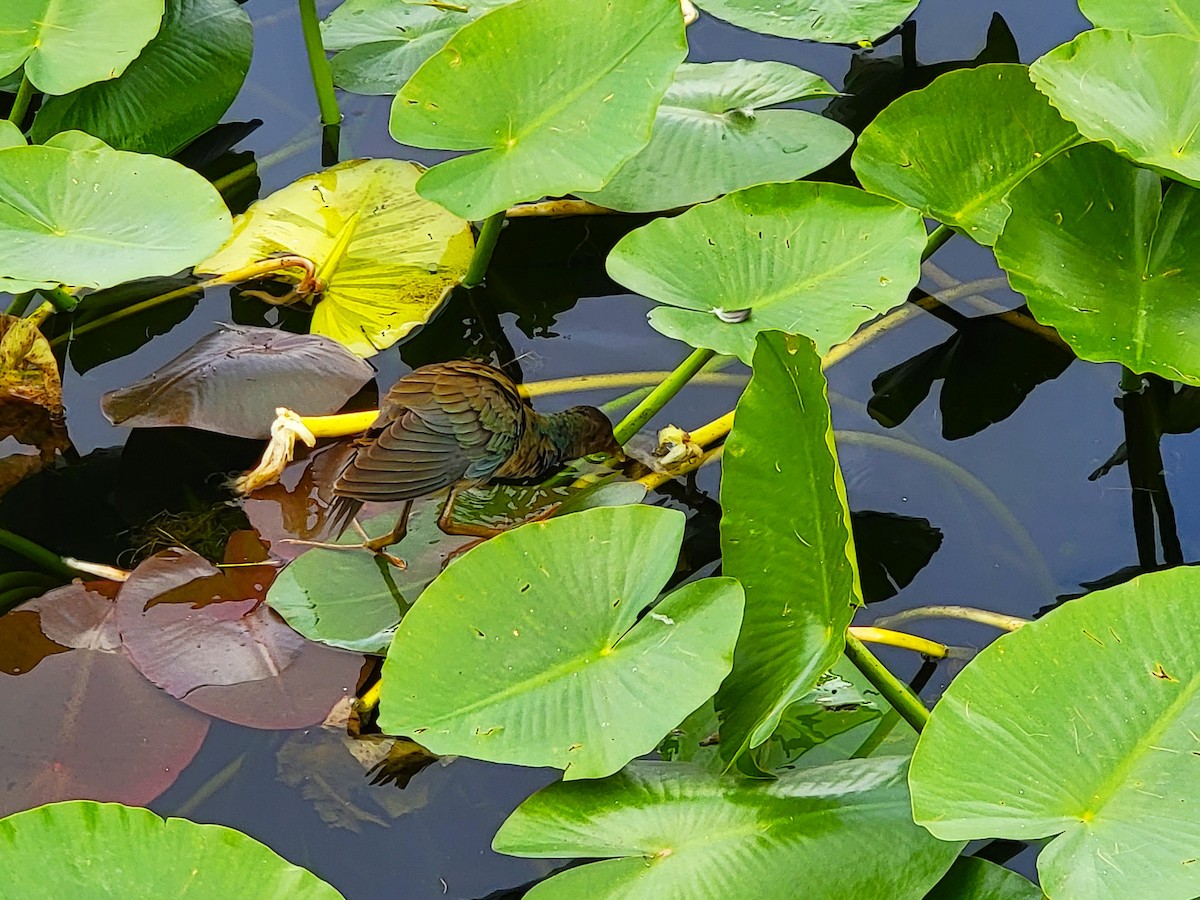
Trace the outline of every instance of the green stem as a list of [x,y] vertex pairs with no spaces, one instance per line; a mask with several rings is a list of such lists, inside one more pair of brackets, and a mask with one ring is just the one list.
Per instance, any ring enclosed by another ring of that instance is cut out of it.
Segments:
[[623,445],[639,431],[716,355],[715,351],[707,349],[697,349],[681,362],[670,375],[662,382],[619,423],[614,430],[617,441]]
[[313,82],[323,125],[328,126],[338,126],[341,119],[336,99],[331,71],[322,42],[315,0],[298,0],[299,14]]
[[36,293],[37,292],[31,291],[15,295],[13,299],[6,310],[6,314],[12,316],[22,316],[26,312]]
[[73,312],[79,303],[79,299],[60,286],[50,289],[44,289],[39,292],[53,305],[55,313],[62,312]]
[[925,262],[953,236],[955,232],[948,225],[940,224],[929,235],[925,246],[921,255],[921,262]]
[[192,293],[201,292],[208,287],[220,282],[220,278],[213,278],[164,293],[97,318],[51,340],[51,345],[56,346],[95,330]]
[[473,288],[482,285],[501,230],[504,224],[506,212],[502,210],[484,220],[476,244],[475,250],[462,285],[467,288]]
[[33,93],[33,87],[27,74],[23,71],[21,81],[13,101],[12,107],[8,116],[8,120],[20,128],[27,112]]
[[29,540],[5,529],[0,529],[0,546],[14,551],[53,575],[69,580],[74,578],[78,573],[64,562],[59,556]]
[[898,679],[868,650],[864,644],[851,634],[847,633],[846,637],[845,654],[864,676],[884,697],[896,712],[906,720],[919,734],[931,715],[919,698],[902,682]]

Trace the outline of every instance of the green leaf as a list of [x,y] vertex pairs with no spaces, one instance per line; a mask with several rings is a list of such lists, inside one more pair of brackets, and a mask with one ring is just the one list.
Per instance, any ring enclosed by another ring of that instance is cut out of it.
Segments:
[[1078,134],[1034,87],[1024,65],[1000,64],[948,72],[924,88],[904,95],[887,107],[862,133],[851,163],[865,189],[900,201],[941,222],[963,229],[972,239],[989,246],[996,242],[1010,211],[1005,198],[1015,185],[1062,150],[1080,141]]
[[600,189],[649,139],[656,109],[686,51],[679,0],[519,0],[496,9],[462,28],[410,78],[392,106],[390,129],[395,140],[418,147],[483,151],[452,159],[430,169],[417,184],[421,195],[468,219],[482,219],[521,201]]
[[0,871],[0,895],[12,898],[50,896],[97,898],[166,897],[186,896],[198,900],[237,897],[247,899],[285,897],[301,900],[335,900],[343,895],[311,873],[286,861],[260,842],[233,829],[176,818],[163,819],[147,809],[89,801],[70,801],[45,805],[0,819],[0,849],[6,862]]
[[1200,288],[1200,261],[1193,250],[1200,240],[1200,191],[1183,184],[1173,185],[1163,198],[1159,178],[1154,173],[1135,167],[1094,143],[1065,152],[1015,189],[1009,197],[1013,212],[995,250],[1014,290],[1024,294],[1037,321],[1053,326],[1081,358],[1097,362],[1118,362],[1138,373],[1152,372],[1188,384],[1200,384],[1200,347],[1193,338],[1200,326],[1200,310],[1194,301]]
[[[613,279],[630,289],[667,305],[650,312],[650,325],[665,335],[750,362],[757,332],[772,329],[803,334],[815,340],[820,354],[851,336],[862,324],[902,303],[918,280],[926,234],[920,213],[896,202],[842,185],[801,182],[755,186],[694,208],[675,218],[659,218],[624,237],[608,256],[607,271]],[[724,322],[718,316],[749,308],[749,317],[738,323]]]
[[983,859],[971,857],[958,858],[949,871],[927,896],[924,900],[1042,900],[1044,895],[1040,888],[1019,874]]
[[0,149],[25,146],[27,142],[19,127],[10,121],[6,120],[0,120]]
[[1163,2],[1131,3],[1126,0],[1079,0],[1079,6],[1082,13],[1098,28],[1123,29],[1138,34],[1149,35],[1171,33],[1200,37],[1200,3],[1195,0],[1167,0]]
[[330,62],[334,80],[338,87],[360,94],[395,94],[425,60],[442,48],[450,37],[463,26],[489,11],[514,0],[473,0],[447,8],[390,0],[345,0],[320,25],[325,50],[338,51]]
[[1103,142],[1134,161],[1200,187],[1200,147],[1193,140],[1200,125],[1200,96],[1193,92],[1191,79],[1182,74],[1200,69],[1200,39],[1172,34],[1149,36],[1099,29],[1085,32],[1037,60],[1029,69],[1036,87],[1050,98],[1050,102],[1090,140]]
[[603,781],[553,784],[530,797],[505,822],[492,843],[498,852],[529,857],[605,857],[605,861],[572,868],[536,886],[527,896],[532,900],[683,898],[690,900],[730,900],[747,897],[834,900],[856,897],[902,900],[921,898],[949,866],[961,845],[939,842],[912,823],[905,779],[906,758],[849,761],[787,773],[770,782],[722,777],[688,765],[639,761]]
[[38,90],[51,95],[65,94],[94,82],[115,78],[120,75],[158,31],[164,10],[164,0],[124,0],[116,4],[97,3],[93,0],[6,0],[0,7],[0,75],[9,74],[24,65],[26,75]]
[[1029,840],[1058,835],[1040,852],[1038,870],[1043,888],[1050,897],[1084,897],[1095,900],[1137,897],[1191,898],[1200,894],[1196,850],[1200,843],[1200,769],[1196,764],[1200,676],[1200,650],[1190,636],[1200,629],[1200,569],[1180,567],[1143,576],[1070,602],[987,647],[950,683],[920,738],[910,773],[914,817],[936,835],[947,840],[994,837]]
[[722,719],[721,754],[728,762],[770,738],[787,706],[807,694],[842,653],[845,633],[860,597],[845,489],[836,456],[825,383],[818,357],[810,340],[772,332],[759,335],[752,380],[738,403],[732,432],[726,444],[721,483],[723,572],[740,580],[746,594],[745,619],[737,643],[733,670],[717,694],[717,709]]
[[746,29],[791,38],[836,43],[855,43],[874,40],[899,26],[918,5],[919,0],[870,0],[866,2],[847,2],[843,0],[700,0],[697,4],[706,12]]
[[65,96],[48,98],[38,111],[31,131],[34,141],[41,142],[56,133],[74,128],[95,135],[118,149],[170,156],[217,123],[235,99],[249,70],[253,41],[250,17],[235,0],[169,0],[160,31],[119,78],[87,86]]
[[669,730],[711,695],[729,670],[742,609],[742,590],[732,578],[708,578],[679,587],[639,619],[675,569],[685,520],[679,512],[645,505],[593,509],[521,527],[478,545],[435,579],[399,626],[384,665],[379,726],[387,733],[411,736],[433,752],[532,766],[564,768],[566,779],[604,777],[653,747]]
[[584,198],[604,206],[628,212],[661,210],[690,205],[754,184],[798,180],[837,159],[854,141],[850,130],[822,116],[794,109],[767,109],[777,104],[838,95],[831,85],[820,77],[784,63],[740,61],[681,65],[657,112],[651,142],[621,168],[606,186],[596,193],[578,192]]
[[218,247],[230,232],[230,216],[218,192],[202,177],[178,163],[158,157],[113,150],[100,145],[93,149],[68,150],[58,146],[14,147],[0,151],[0,273],[11,278],[101,288],[142,277],[173,274],[197,262]]
[[365,358],[407,336],[436,312],[448,293],[464,276],[475,246],[469,223],[418,196],[413,188],[424,168],[415,163],[387,159],[351,160],[302,178],[254,204],[235,220],[233,236],[216,254],[196,266],[197,271],[228,275],[277,254],[295,254],[313,261],[323,290],[312,317],[311,331],[335,339]]

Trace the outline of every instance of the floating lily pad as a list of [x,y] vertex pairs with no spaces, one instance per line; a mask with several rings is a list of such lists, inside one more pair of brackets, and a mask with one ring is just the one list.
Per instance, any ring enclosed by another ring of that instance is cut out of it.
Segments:
[[107,287],[136,278],[176,273],[210,254],[230,233],[230,216],[218,192],[202,176],[171,160],[98,146],[94,149],[64,149],[62,145],[14,147],[0,151],[0,274],[10,278],[95,288]]
[[995,250],[1014,290],[1024,294],[1037,321],[1053,326],[1081,358],[1097,362],[1118,362],[1138,373],[1152,372],[1172,380],[1200,385],[1200,347],[1192,337],[1200,326],[1200,310],[1195,301],[1200,288],[1200,261],[1193,250],[1200,241],[1200,190],[1176,183],[1163,195],[1158,175],[1133,166],[1100,145],[1091,144],[1064,152],[1015,189],[1009,198],[1013,211]]
[[822,116],[795,109],[768,109],[777,104],[838,95],[831,85],[820,77],[784,63],[739,61],[680,66],[657,111],[651,142],[621,168],[605,187],[596,193],[577,192],[582,197],[603,206],[628,212],[660,210],[689,205],[755,184],[798,180],[837,159],[854,141],[850,130]]
[[1147,896],[1189,899],[1200,894],[1200,874],[1195,861],[1200,839],[1200,810],[1193,801],[1200,789],[1200,769],[1196,765],[1200,648],[1186,637],[1200,627],[1200,570],[1180,567],[1143,576],[1070,602],[988,646],[948,685],[919,741],[910,775],[915,820],[943,839],[998,838],[1033,840],[1054,836],[1038,857],[1038,872],[1047,896],[1101,900]]
[[450,37],[463,26],[489,11],[514,0],[472,0],[468,3],[448,5],[444,8],[414,3],[397,3],[392,0],[348,0],[335,9],[320,25],[325,50],[338,51],[330,62],[334,80],[338,87],[360,94],[395,94],[425,60],[442,48]]
[[704,900],[743,897],[843,900],[850,897],[919,900],[949,867],[962,844],[940,842],[912,823],[905,777],[906,759],[855,760],[784,773],[774,782],[723,777],[683,764],[638,761],[604,781],[553,784],[530,797],[506,821],[492,842],[495,850],[516,856],[608,858],[600,862],[572,868],[537,885],[527,895],[531,900],[684,897]]
[[837,43],[857,43],[878,38],[900,25],[918,5],[919,0],[872,0],[852,2],[845,0],[698,0],[697,4],[705,11],[740,27],[759,32],[797,39]]
[[[366,358],[400,340],[429,319],[466,272],[474,247],[470,224],[417,195],[413,187],[424,169],[416,163],[385,159],[349,161],[304,177],[254,204],[236,219],[233,236],[218,252],[195,267],[197,271],[228,275],[281,253],[304,257],[314,264],[320,297],[313,314],[311,331],[334,339]],[[283,273],[294,283],[300,281],[293,268]]]
[[1134,33],[1147,35],[1171,33],[1200,37],[1200,4],[1195,0],[1166,0],[1160,2],[1131,3],[1126,0],[1079,0],[1080,11],[1098,28],[1123,29]]
[[1065,121],[1029,80],[1027,67],[1004,63],[948,72],[923,89],[906,94],[887,107],[862,133],[851,164],[865,189],[899,200],[944,223],[963,229],[973,239],[988,246],[994,244],[1010,212],[1005,197],[1019,182],[1062,150],[1082,140],[1073,125]]
[[340,409],[375,374],[372,368],[338,342],[319,335],[298,335],[273,329],[225,324],[177,357],[133,385],[104,394],[100,405],[110,422],[131,427],[189,427],[250,438],[268,439],[276,407],[286,407],[307,415],[327,415]]
[[468,219],[482,219],[521,201],[600,189],[649,140],[655,111],[687,49],[679,0],[515,0],[466,25],[418,69],[400,91],[392,107],[390,130],[395,140],[418,147],[483,151],[449,160],[429,170],[417,184],[421,195]]
[[18,147],[25,146],[27,142],[19,127],[10,121],[6,119],[0,121],[0,149],[6,149],[10,147]]
[[665,305],[650,312],[650,325],[667,336],[751,361],[756,333],[770,328],[812,337],[821,353],[850,337],[864,323],[902,303],[917,282],[926,235],[919,212],[897,202],[842,185],[802,182],[755,186],[696,207],[675,218],[660,218],[628,234],[610,253],[606,267],[613,280]]
[[59,131],[77,129],[96,136],[118,149],[170,156],[217,123],[235,99],[249,70],[253,40],[250,18],[236,0],[168,0],[160,31],[118,78],[89,85],[64,96],[47,98],[38,111],[30,134],[39,144]]
[[684,525],[682,513],[655,507],[627,506],[595,509],[523,526],[476,546],[437,577],[402,621],[384,663],[379,725],[384,732],[412,737],[433,752],[525,765],[562,767],[565,779],[604,777],[650,749],[676,724],[711,695],[728,672],[741,614],[742,590],[732,578],[708,578],[683,586],[646,611],[675,568]]
[[1193,140],[1200,126],[1200,96],[1191,90],[1191,80],[1183,74],[1200,69],[1200,39],[1177,34],[1143,35],[1104,29],[1088,30],[1037,60],[1030,68],[1032,80],[1064,117],[1072,121],[1087,139],[1105,143],[1139,164],[1149,166],[1171,177],[1200,186],[1200,146]]
[[[338,900],[342,895],[308,871],[287,862],[266,846],[234,829],[175,818],[163,819],[147,809],[79,800],[35,808],[0,820],[0,844],[7,863],[0,872],[0,894],[13,898],[51,895],[95,898],[162,897],[187,896],[203,900],[236,897],[254,900],[287,896],[296,900]],[[59,860],[49,868],[44,862],[52,856]],[[70,855],[60,852],[64,846],[72,847]]]
[[[746,610],[730,676],[722,685],[715,702],[722,720],[720,753],[728,762],[770,738],[787,706],[807,694],[842,653],[846,628],[861,600],[844,485],[837,462],[824,377],[810,340],[769,331],[759,336],[752,380],[739,401],[723,461],[721,542],[724,573],[738,579],[746,591]],[[784,493],[790,502],[777,502]]]
[[163,16],[164,0],[123,0],[118,4],[103,4],[88,0],[6,0],[0,7],[0,74],[9,74],[22,66],[33,86],[46,94],[65,94],[94,82],[115,78],[123,72],[158,31]]

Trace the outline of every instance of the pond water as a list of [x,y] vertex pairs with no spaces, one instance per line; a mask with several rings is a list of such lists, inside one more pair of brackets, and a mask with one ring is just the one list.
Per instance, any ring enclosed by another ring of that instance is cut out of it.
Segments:
[[[933,315],[922,314],[859,350],[828,373],[851,509],[923,519],[942,536],[936,554],[896,595],[863,611],[861,622],[919,605],[964,604],[1030,617],[1139,561],[1128,472],[1121,467],[1094,481],[1087,478],[1126,440],[1118,396],[1120,368],[1059,359],[1039,336],[1005,334],[1002,343],[961,344],[930,392],[900,424],[887,429],[868,413],[873,379],[952,337],[956,329]],[[238,827],[331,883],[351,899],[521,896],[520,886],[547,874],[554,865],[492,853],[489,841],[513,807],[558,773],[496,766],[464,759],[422,770],[402,792],[393,785],[331,784],[331,794],[387,793],[388,817],[358,821],[356,831],[329,826],[289,776],[281,749],[295,734],[247,729],[214,720],[196,757],[170,788],[149,805],[157,812]],[[623,293],[603,276],[603,254],[631,224],[607,219],[513,223],[501,238],[490,282],[471,303],[460,296],[423,334],[373,359],[382,389],[413,365],[466,355],[514,364],[528,381],[577,374],[673,367],[683,348],[645,325],[650,301]],[[0,501],[0,524],[66,555],[111,562],[130,545],[129,526],[191,496],[215,496],[214,475],[241,468],[259,452],[254,443],[175,434],[131,435],[106,423],[99,410],[99,396],[149,373],[225,320],[256,321],[263,311],[218,289],[176,315],[181,322],[128,354],[80,371],[75,359],[63,367],[64,394],[71,437],[81,458],[61,471],[32,479]],[[869,51],[798,43],[744,32],[705,16],[689,30],[692,60],[779,59],[818,72],[840,87],[852,63],[897,56],[906,42],[922,66],[977,57],[989,33],[1002,53],[1008,27],[1022,61],[1030,61],[1088,26],[1071,0],[924,0],[904,33]],[[250,77],[225,122],[264,122],[236,146],[259,160],[260,197],[320,167],[320,133],[294,3],[251,0],[256,46]],[[1005,309],[1020,306],[1020,297],[993,282],[999,274],[987,252],[958,238],[938,252],[921,285],[932,294],[960,283],[985,282],[952,305],[968,316],[983,315],[974,295]],[[388,98],[344,96],[343,156],[403,157],[433,163],[437,154],[398,148],[387,135]],[[718,472],[702,470],[692,491],[673,490],[667,502],[698,511],[691,539],[702,562],[716,544],[716,520],[704,499],[715,497]],[[736,396],[732,390],[691,387],[652,424],[696,426],[726,412]],[[1163,452],[1168,485],[1181,497],[1200,442],[1181,434],[1165,438]],[[921,633],[957,645],[982,647],[995,632],[975,625],[936,620]],[[1200,512],[1182,503],[1175,508],[1182,555],[1196,557]],[[1031,876],[1033,851],[1003,844],[986,851]],[[961,664],[950,662],[923,674],[925,698],[936,697]],[[916,678],[920,665],[911,654],[882,651],[881,658],[902,677]],[[876,550],[894,561],[907,551],[890,530]],[[880,91],[900,91],[904,72],[897,65]],[[132,319],[128,331],[162,331],[160,324]],[[598,398],[548,399],[543,409]],[[304,777],[359,778],[315,769]],[[116,352],[97,340],[91,359]]]

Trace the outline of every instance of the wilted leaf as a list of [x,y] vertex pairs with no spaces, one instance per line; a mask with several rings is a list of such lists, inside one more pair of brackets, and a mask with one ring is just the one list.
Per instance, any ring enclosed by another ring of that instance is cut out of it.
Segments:
[[275,329],[223,324],[218,331],[209,335],[141,381],[102,396],[102,408],[109,421],[129,427],[160,427],[185,426],[250,438],[269,438],[276,407],[286,407],[307,415],[324,415],[338,411],[374,374],[373,369],[338,342],[319,335],[297,335]]
[[295,255],[311,261],[316,284],[308,285],[297,267],[284,270],[277,275],[300,287],[286,300],[316,300],[311,331],[336,339],[364,358],[399,341],[432,316],[451,288],[461,281],[475,247],[469,223],[417,195],[413,187],[424,169],[416,163],[387,159],[351,160],[302,178],[256,203],[236,219],[233,236],[217,253],[197,265],[195,271],[229,275],[277,255]]

